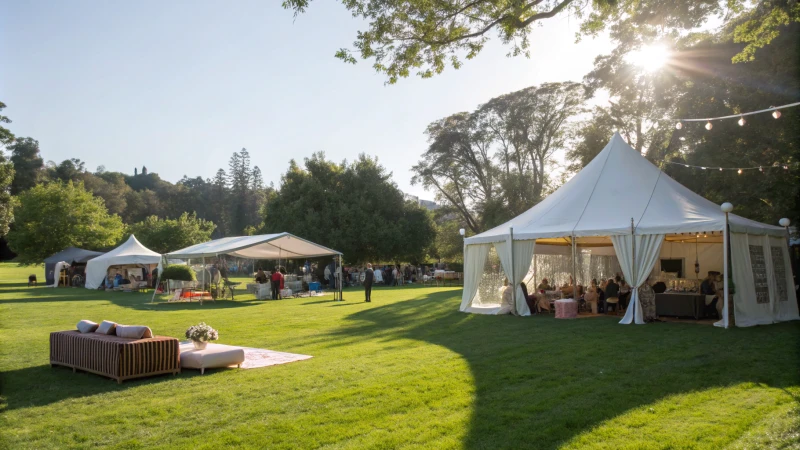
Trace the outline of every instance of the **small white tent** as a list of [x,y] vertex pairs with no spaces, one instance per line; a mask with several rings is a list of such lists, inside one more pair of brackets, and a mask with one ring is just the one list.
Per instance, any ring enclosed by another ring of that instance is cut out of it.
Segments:
[[[581,239],[596,245],[600,238],[610,240],[626,279],[635,287],[642,285],[654,268],[664,241],[672,241],[682,233],[716,233],[721,251],[727,251],[727,228],[731,232],[735,314],[737,327],[799,318],[790,270],[789,255],[783,228],[764,224],[731,214],[727,220],[719,206],[693,192],[669,177],[628,145],[617,132],[610,142],[583,170],[537,205],[506,223],[465,240],[465,284],[460,310],[467,312],[491,312],[495,309],[472,308],[489,249],[494,246],[507,277],[516,287],[531,267],[536,245],[569,242],[574,256]],[[644,323],[634,288],[631,305],[621,323]],[[518,287],[515,294],[516,312],[522,316],[530,313]],[[729,276],[728,265],[725,257],[725,278]],[[723,322],[727,326],[727,301]]]
[[132,234],[127,241],[116,248],[108,252],[89,261],[86,266],[86,280],[85,287],[89,289],[97,289],[101,285],[109,267],[120,265],[158,265],[160,270],[161,260],[161,255],[145,247]]

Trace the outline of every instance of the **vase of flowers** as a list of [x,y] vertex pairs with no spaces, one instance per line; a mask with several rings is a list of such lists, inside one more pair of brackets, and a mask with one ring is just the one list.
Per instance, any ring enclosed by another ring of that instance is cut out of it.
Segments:
[[218,331],[203,322],[199,324],[189,327],[186,331],[185,336],[192,341],[195,348],[201,350],[206,348],[208,341],[216,340],[219,338]]

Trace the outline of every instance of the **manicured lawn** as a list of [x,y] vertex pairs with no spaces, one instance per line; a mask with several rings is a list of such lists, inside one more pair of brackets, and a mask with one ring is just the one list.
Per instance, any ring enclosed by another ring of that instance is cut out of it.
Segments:
[[[100,292],[77,289],[26,288],[24,281],[32,269],[0,264],[0,363],[3,403],[0,418],[0,443],[7,448],[220,448],[224,446],[267,448],[734,448],[799,448],[800,440],[800,322],[728,331],[694,324],[658,324],[625,327],[606,317],[559,321],[549,317],[518,318],[468,315],[458,312],[460,288],[377,288],[369,305],[358,292],[346,292],[344,304],[331,302],[331,297],[256,302],[250,295],[211,304],[148,304],[150,295]],[[188,369],[177,376],[161,376],[118,384],[110,379],[48,365],[48,333],[73,328],[80,319],[148,325],[158,334],[180,337],[187,326],[204,320],[219,330],[223,343],[314,355],[311,360],[253,370],[212,370],[203,375]]]

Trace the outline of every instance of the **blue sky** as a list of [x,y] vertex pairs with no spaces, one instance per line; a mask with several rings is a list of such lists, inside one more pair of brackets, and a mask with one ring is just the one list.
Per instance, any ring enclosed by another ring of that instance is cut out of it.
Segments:
[[494,39],[476,59],[432,79],[407,78],[391,86],[363,60],[353,67],[332,57],[339,47],[350,47],[360,25],[337,1],[313,1],[307,13],[295,19],[276,2],[128,1],[4,2],[0,9],[0,56],[4,62],[0,77],[0,99],[8,105],[4,113],[12,119],[11,129],[16,135],[38,138],[45,160],[59,161],[73,157],[83,160],[92,171],[102,164],[109,170],[131,173],[143,165],[174,183],[184,175],[209,177],[226,166],[231,153],[245,147],[262,170],[266,181],[277,185],[291,158],[299,160],[321,150],[332,160],[354,159],[361,152],[377,156],[402,190],[431,199],[434,194],[410,185],[411,169],[426,148],[425,129],[428,123],[456,112],[471,110],[492,97],[546,81],[580,80],[592,65],[595,56],[612,49],[606,37],[574,43],[578,20],[562,16],[533,29],[531,59],[506,57],[507,50]]

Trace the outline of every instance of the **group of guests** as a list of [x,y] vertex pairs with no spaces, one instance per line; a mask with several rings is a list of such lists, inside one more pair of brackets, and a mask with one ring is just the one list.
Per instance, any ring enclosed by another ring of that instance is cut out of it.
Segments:
[[[615,311],[626,308],[631,296],[631,287],[620,275],[598,283],[597,279],[593,279],[590,286],[584,291],[583,286],[577,286],[578,296],[579,301],[594,313],[605,313],[613,307]],[[536,292],[529,294],[527,284],[521,281],[520,287],[532,314],[537,314],[550,309],[550,303],[545,293],[559,290],[563,298],[573,298],[573,279],[559,288],[551,286],[548,279],[544,278],[536,288]],[[512,304],[512,293],[507,278],[501,290],[501,302],[503,306]]]
[[255,277],[255,282],[259,284],[264,284],[270,281],[271,299],[275,300],[282,299],[281,292],[284,288],[286,270],[284,266],[276,266],[274,270],[270,273],[264,271],[262,267],[259,267]]
[[592,279],[591,283],[580,300],[594,313],[605,313],[610,311],[613,306],[615,311],[627,308],[631,294],[631,286],[620,276],[618,275],[607,280],[603,280],[599,285],[597,279]]

